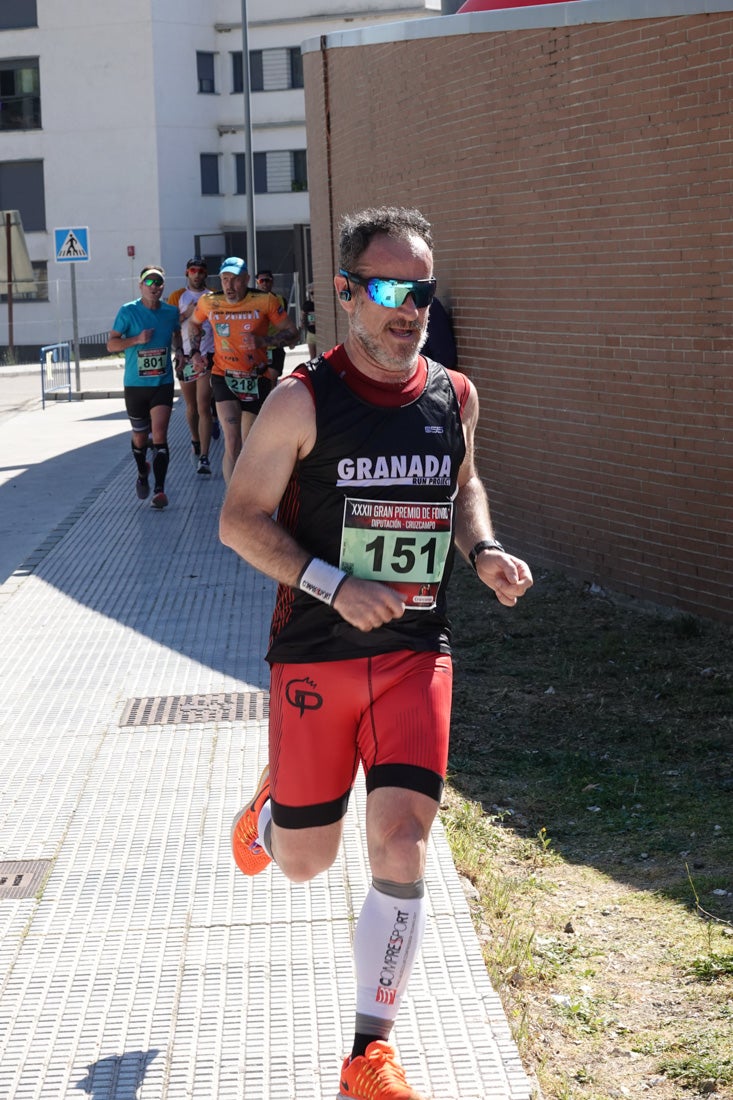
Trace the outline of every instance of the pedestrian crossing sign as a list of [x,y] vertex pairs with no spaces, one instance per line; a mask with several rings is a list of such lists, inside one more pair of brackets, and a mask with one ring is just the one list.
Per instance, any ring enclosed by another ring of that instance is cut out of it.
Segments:
[[55,258],[57,262],[84,262],[90,259],[89,251],[88,228],[74,227],[76,228],[60,228],[54,229],[55,243]]

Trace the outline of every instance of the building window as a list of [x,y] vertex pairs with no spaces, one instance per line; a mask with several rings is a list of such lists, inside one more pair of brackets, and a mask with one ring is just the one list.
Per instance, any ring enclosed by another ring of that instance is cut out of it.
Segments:
[[216,195],[220,194],[219,181],[219,159],[218,154],[200,154],[201,191],[202,195]]
[[41,125],[41,112],[38,58],[0,59],[0,130],[19,130],[38,129]]
[[247,193],[246,182],[246,154],[242,153],[234,154],[235,166],[235,194],[242,195]]
[[244,88],[243,71],[243,55],[241,51],[231,53],[232,70],[231,89],[232,93],[242,93]]
[[253,164],[254,186],[256,194],[263,194],[268,192],[267,179],[267,153],[253,153]]
[[[13,301],[48,301],[48,277],[46,261],[31,262],[34,283],[24,288],[24,284],[14,281]],[[7,285],[4,281],[0,286],[0,301],[7,302]]]
[[46,231],[44,172],[42,160],[0,162],[0,210],[19,210],[24,232]]
[[7,2],[0,4],[0,30],[16,29],[20,28],[37,27],[37,19],[36,0],[12,0],[12,4]]
[[263,50],[257,50],[255,51],[250,51],[249,57],[250,73],[250,87],[251,91],[264,91],[263,62]]
[[255,186],[255,193],[280,193],[296,191],[307,191],[306,150],[278,150],[264,153],[255,153],[253,159]]
[[291,152],[292,162],[292,181],[291,190],[296,191],[308,191],[307,168],[307,159],[306,150],[296,150]]
[[[302,59],[300,47],[249,51],[250,87],[251,92],[285,90],[304,87]],[[242,53],[232,53],[232,91],[241,93],[243,89]]]
[[34,277],[36,281],[36,287],[34,299],[48,301],[48,266],[46,261],[32,261],[32,266]]
[[215,70],[214,63],[215,55],[211,53],[196,51],[197,67],[198,91],[202,94],[215,94],[216,90],[215,85]]
[[292,48],[289,50],[290,58],[290,88],[304,88],[304,83],[302,54],[300,48]]

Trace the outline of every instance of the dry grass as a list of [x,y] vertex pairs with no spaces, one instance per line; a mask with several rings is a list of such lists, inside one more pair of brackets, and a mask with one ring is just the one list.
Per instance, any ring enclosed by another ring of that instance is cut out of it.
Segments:
[[492,982],[500,992],[528,1071],[535,1074],[546,1100],[593,1100],[649,1094],[652,1100],[686,1100],[698,1096],[733,1097],[733,657],[730,627],[697,619],[639,610],[556,574],[539,575],[534,588],[514,610],[503,609],[462,565],[452,581],[451,608],[455,632],[456,685],[449,783],[442,812],[459,870],[473,885],[471,904]]

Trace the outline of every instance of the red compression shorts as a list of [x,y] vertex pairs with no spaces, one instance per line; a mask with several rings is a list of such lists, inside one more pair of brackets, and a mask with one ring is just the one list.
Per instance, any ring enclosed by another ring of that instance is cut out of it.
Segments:
[[450,656],[431,652],[402,651],[355,659],[307,664],[272,664],[269,739],[270,777],[273,821],[283,828],[303,828],[334,823],[344,816],[360,761],[364,767],[368,792],[378,787],[400,787],[420,792],[440,801],[447,764],[452,688],[452,665]]

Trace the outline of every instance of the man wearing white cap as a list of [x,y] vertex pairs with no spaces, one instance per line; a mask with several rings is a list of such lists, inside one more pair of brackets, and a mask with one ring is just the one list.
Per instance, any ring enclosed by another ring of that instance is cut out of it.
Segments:
[[147,459],[148,439],[152,435],[154,491],[151,503],[156,510],[163,510],[169,502],[164,488],[169,459],[167,432],[174,396],[172,350],[175,356],[178,369],[184,364],[179,315],[176,308],[161,301],[165,282],[165,271],[158,265],[147,265],[140,273],[140,297],[121,306],[109,334],[107,350],[113,353],[125,352],[124,390],[126,409],[132,426],[132,449],[137,468],[136,492],[139,499],[146,499],[150,493],[149,476],[151,467]]
[[214,338],[214,358],[212,372],[212,386],[219,419],[224,429],[225,452],[222,462],[222,472],[227,485],[248,433],[272,384],[263,375],[267,368],[267,347],[275,345],[294,347],[299,341],[298,329],[292,324],[281,301],[273,294],[249,288],[249,275],[245,261],[239,257],[228,257],[222,263],[219,271],[223,293],[204,296],[198,302],[189,323],[189,336],[193,365],[199,360],[203,323],[209,320]]

